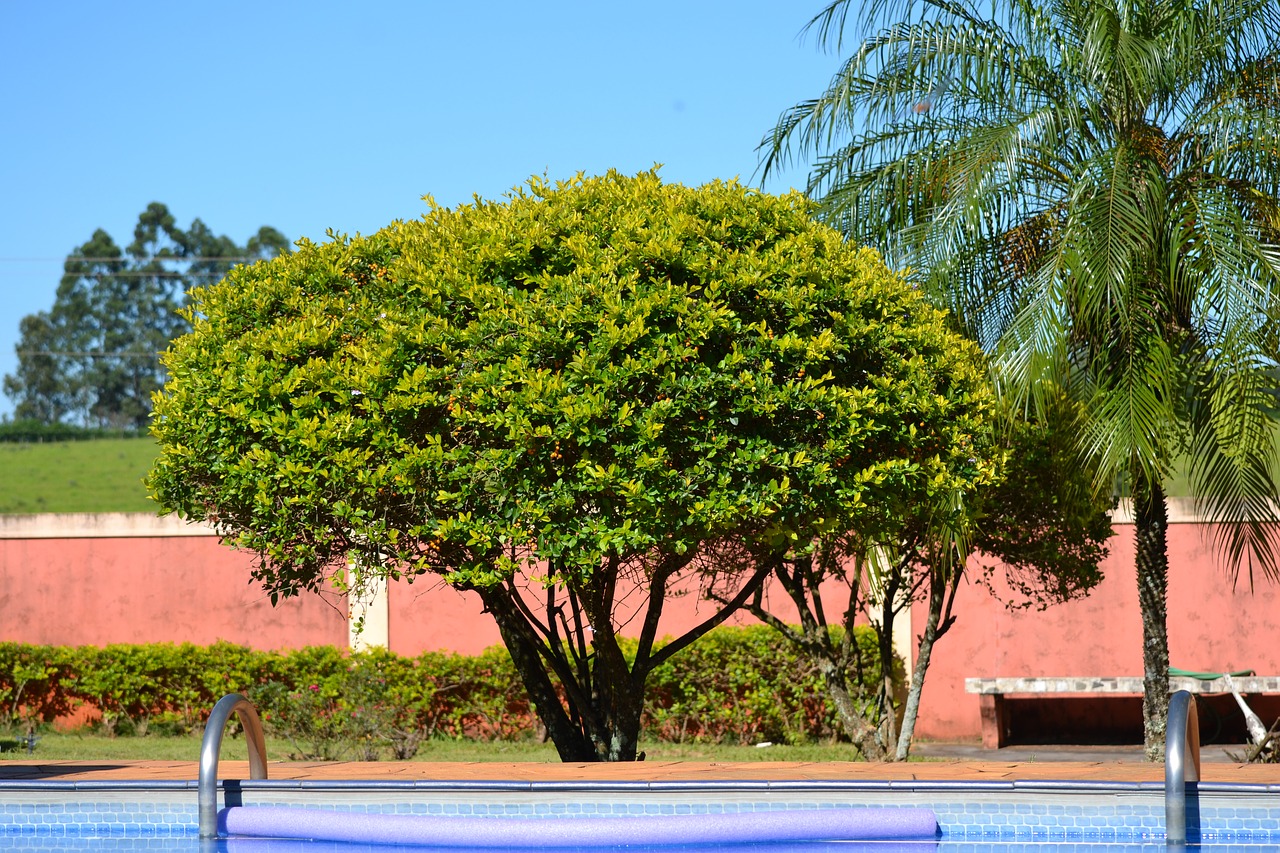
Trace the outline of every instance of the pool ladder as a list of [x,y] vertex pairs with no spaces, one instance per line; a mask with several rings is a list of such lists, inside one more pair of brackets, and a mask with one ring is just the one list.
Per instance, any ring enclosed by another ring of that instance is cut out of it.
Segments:
[[1198,714],[1195,698],[1189,691],[1180,690],[1170,696],[1166,733],[1165,778],[1166,845],[1183,845],[1187,844],[1187,783],[1199,783],[1201,765]]
[[247,698],[238,693],[231,693],[219,700],[212,710],[203,735],[198,780],[198,807],[199,837],[203,839],[216,838],[218,833],[217,822],[218,803],[217,798],[217,774],[220,749],[225,727],[233,714],[238,716],[245,733],[247,743],[251,779],[267,779],[265,742],[262,725],[256,710]]

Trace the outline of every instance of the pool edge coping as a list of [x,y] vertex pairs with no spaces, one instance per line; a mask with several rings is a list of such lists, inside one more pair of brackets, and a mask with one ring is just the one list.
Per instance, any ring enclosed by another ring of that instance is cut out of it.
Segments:
[[[417,793],[436,792],[461,793],[566,793],[573,792],[630,793],[753,792],[801,793],[806,791],[873,792],[902,791],[965,793],[1054,793],[1059,794],[1164,793],[1164,782],[1051,779],[992,781],[959,780],[792,780],[622,780],[618,781],[512,780],[429,780],[379,779],[321,780],[299,779],[259,780],[227,778],[218,781],[218,790],[225,793],[228,783],[241,792],[279,791]],[[18,779],[0,781],[0,796],[9,791],[78,792],[197,792],[197,780],[78,780]],[[1216,782],[1191,783],[1200,794],[1280,794],[1280,783]]]

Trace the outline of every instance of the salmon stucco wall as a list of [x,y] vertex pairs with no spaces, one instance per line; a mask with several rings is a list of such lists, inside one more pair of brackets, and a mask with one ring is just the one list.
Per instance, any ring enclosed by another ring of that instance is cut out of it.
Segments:
[[[1101,584],[1085,599],[1054,606],[1040,613],[1034,610],[1009,611],[979,585],[967,584],[957,596],[955,624],[936,645],[925,682],[916,734],[925,739],[976,740],[980,732],[979,699],[963,690],[965,677],[1138,676],[1142,674],[1142,630],[1136,591],[1134,532],[1132,524],[1116,524]],[[1174,523],[1168,529],[1169,576],[1168,623],[1171,666],[1198,671],[1217,671],[1252,668],[1262,675],[1280,675],[1280,587],[1258,575],[1251,591],[1246,570],[1235,590],[1202,524]],[[913,610],[913,629],[917,636],[924,625],[923,607]]]
[[483,606],[477,593],[458,591],[446,585],[437,576],[423,576],[410,581],[402,580],[391,583],[388,598],[388,648],[398,654],[415,656],[426,651],[453,651],[461,654],[474,655],[491,646],[502,644],[495,621],[483,612]]
[[112,643],[183,642],[205,645],[221,640],[266,649],[296,648],[308,645],[347,644],[346,601],[307,595],[283,601],[275,608],[257,586],[250,583],[251,558],[221,545],[212,535],[132,535],[138,531],[123,530],[131,535],[52,538],[45,536],[0,537],[0,640],[56,645],[104,645]]
[[[203,644],[224,640],[267,650],[323,644],[345,646],[349,640],[345,599],[307,594],[272,605],[250,578],[251,558],[220,544],[213,533],[150,517],[26,519],[0,516],[0,640],[68,645],[170,641]],[[981,735],[978,697],[964,692],[965,677],[1141,674],[1141,633],[1134,578],[1133,526],[1119,523],[1104,568],[1106,579],[1088,598],[1042,611],[1009,611],[977,584],[962,588],[956,606],[956,623],[936,646],[925,686],[916,733],[920,738],[977,741]],[[1234,592],[1200,524],[1174,523],[1170,528],[1169,628],[1173,665],[1190,669],[1255,668],[1261,675],[1280,675],[1280,587],[1259,577],[1252,593],[1246,576]],[[475,594],[455,591],[431,576],[393,584],[386,597],[386,643],[391,650],[408,656],[435,649],[471,654],[501,643],[496,627]],[[713,610],[692,588],[684,588],[667,602],[660,633],[676,636],[707,618]],[[832,586],[825,602],[833,617],[844,607],[843,595]],[[786,619],[795,617],[776,588],[768,596]],[[916,634],[923,628],[924,611],[917,604],[910,621]],[[622,598],[639,606],[642,596],[623,589]],[[731,624],[753,624],[754,618],[741,612]]]
[[[251,578],[252,556],[222,545],[212,530],[143,514],[102,514],[75,516],[0,516],[0,640],[53,645],[104,645],[110,643],[183,642],[206,644],[222,640],[264,649],[295,648],[310,645],[345,645],[349,643],[347,601],[337,594],[304,593],[273,605]],[[475,593],[454,591],[435,576],[392,582],[386,598],[386,647],[400,654],[415,655],[431,649],[473,654],[501,643],[499,632]],[[660,623],[660,633],[676,636],[710,618],[715,609],[689,584],[673,587]],[[641,621],[636,612],[646,599],[638,590],[622,585],[619,591],[625,634],[635,634]],[[787,596],[773,590],[767,598],[783,618],[795,618]],[[728,624],[754,624],[752,617],[741,611]]]
[[[477,593],[454,590],[434,576],[423,576],[412,581],[403,580],[391,583],[388,598],[388,647],[399,654],[416,655],[429,650],[448,650],[473,655],[502,642],[494,620],[483,612],[483,606]],[[696,583],[674,583],[659,622],[659,636],[680,636],[714,616],[717,608],[699,594]],[[633,585],[621,582],[618,593],[620,621],[623,635],[638,634],[643,619],[638,610],[647,603],[647,597]],[[766,606],[786,621],[796,621],[797,615],[793,604],[779,588],[772,586],[765,591]],[[729,625],[760,624],[747,611],[738,611],[725,622]],[[838,583],[823,587],[828,601],[842,602]]]

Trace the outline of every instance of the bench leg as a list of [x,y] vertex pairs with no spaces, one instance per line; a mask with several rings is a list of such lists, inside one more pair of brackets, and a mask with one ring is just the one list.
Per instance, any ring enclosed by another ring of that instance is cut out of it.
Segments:
[[980,694],[980,706],[982,737],[983,747],[989,749],[997,749],[1005,746],[1005,736],[1006,726],[1004,697],[1000,694]]

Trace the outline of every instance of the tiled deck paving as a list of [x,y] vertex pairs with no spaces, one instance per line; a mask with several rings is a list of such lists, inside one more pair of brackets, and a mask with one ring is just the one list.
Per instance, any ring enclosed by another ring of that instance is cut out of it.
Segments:
[[[1017,762],[948,760],[902,763],[824,762],[757,762],[719,763],[650,761],[612,764],[449,762],[268,762],[268,778],[283,780],[324,780],[577,781],[828,780],[944,781],[1083,780],[1125,782],[1164,782],[1164,765],[1138,761],[1069,761]],[[197,761],[1,761],[0,780],[112,781],[195,780],[198,774]],[[1280,784],[1280,765],[1205,762],[1202,767],[1202,781],[1249,784]],[[250,772],[246,761],[222,761],[219,773],[220,778],[247,779]]]

